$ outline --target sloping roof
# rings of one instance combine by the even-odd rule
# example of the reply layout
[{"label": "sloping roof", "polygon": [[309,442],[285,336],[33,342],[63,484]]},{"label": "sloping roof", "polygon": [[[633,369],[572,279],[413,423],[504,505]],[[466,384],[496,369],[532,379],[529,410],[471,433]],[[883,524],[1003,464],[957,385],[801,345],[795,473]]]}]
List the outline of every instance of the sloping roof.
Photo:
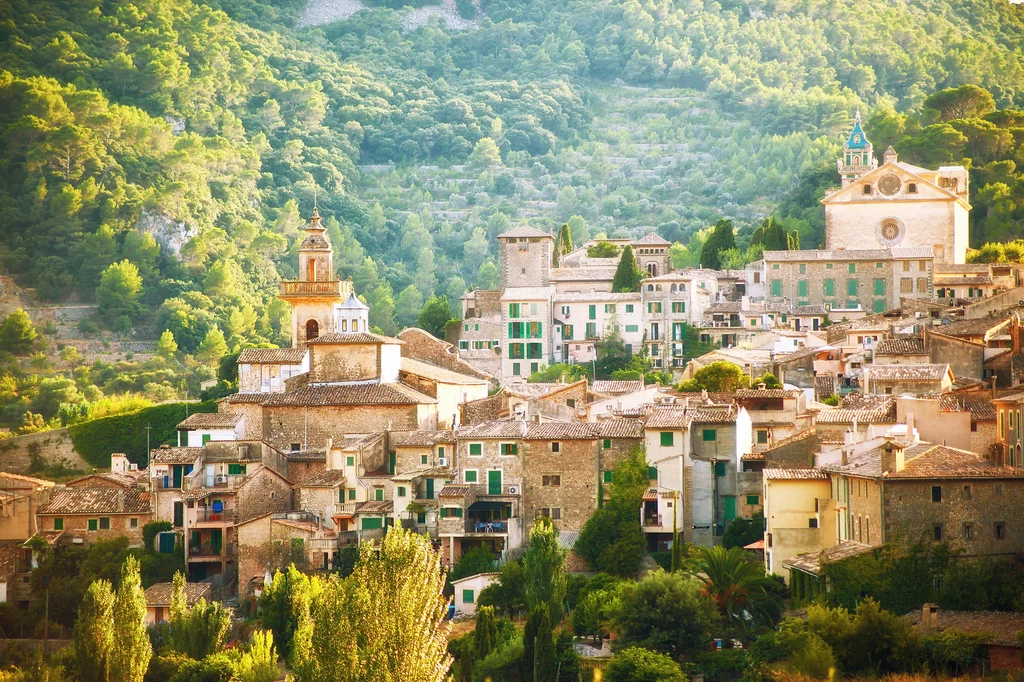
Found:
[{"label": "sloping roof", "polygon": [[766,262],[815,262],[882,261],[894,258],[927,258],[932,257],[932,247],[910,247],[897,250],[893,248],[875,249],[844,249],[828,250],[822,249],[787,251],[768,250],[764,252],[763,256]]},{"label": "sloping roof", "polygon": [[964,320],[943,325],[934,326],[929,329],[933,332],[947,336],[962,337],[984,336],[987,332],[1008,322],[1012,317],[991,318],[983,318]]},{"label": "sloping roof", "polygon": [[401,357],[401,371],[430,379],[439,383],[469,385],[488,385],[487,380],[460,373],[425,362],[407,357]]},{"label": "sloping roof", "polygon": [[615,395],[619,395],[641,391],[644,387],[644,382],[641,380],[595,380],[592,384],[591,388],[596,393]]},{"label": "sloping roof", "polygon": [[514,238],[554,238],[549,234],[529,226],[522,225],[514,227],[509,230],[498,235],[497,239]]},{"label": "sloping roof", "polygon": [[793,389],[774,388],[776,389],[736,389],[735,394],[737,399],[778,399],[791,398],[797,396],[801,391]]},{"label": "sloping roof", "polygon": [[202,412],[191,414],[177,425],[178,429],[194,430],[201,429],[221,429],[234,428],[242,418],[242,414],[229,412]]},{"label": "sloping roof", "polygon": [[835,464],[827,466],[829,470],[850,475],[873,478],[917,480],[986,478],[991,479],[1024,478],[1024,469],[1000,466],[975,453],[946,446],[923,442],[907,445],[903,451],[904,465],[903,470],[882,472],[882,449],[886,443],[879,438],[879,446],[856,454],[844,465]]},{"label": "sloping roof", "polygon": [[815,421],[820,424],[852,424],[855,420],[860,424],[896,423],[896,404],[894,399],[888,398],[875,404],[862,407],[840,407],[823,410],[817,414]]},{"label": "sloping roof", "polygon": [[438,495],[440,498],[451,497],[456,497],[460,498],[466,495],[470,490],[470,485],[446,484],[441,490]]},{"label": "sloping roof", "polygon": [[[987,611],[958,611],[939,609],[936,614],[935,630],[940,632],[948,629],[968,634],[985,636],[984,644],[1021,648],[1019,633],[1024,631],[1024,613]],[[922,609],[918,609],[903,616],[916,627],[922,627]]]},{"label": "sloping roof", "polygon": [[383,405],[411,405],[437,403],[436,399],[432,398],[402,384],[381,383],[340,385],[328,384],[311,384],[296,390],[285,393],[273,394],[265,403],[269,406],[291,406],[368,405],[372,404]]},{"label": "sloping roof", "polygon": [[348,310],[369,310],[369,306],[358,299],[354,292],[350,292],[349,296],[344,303],[340,304],[337,308]]},{"label": "sloping roof", "polygon": [[146,470],[138,470],[125,474],[110,472],[95,472],[79,477],[65,483],[67,487],[94,487],[87,485],[82,485],[93,479],[99,479],[106,482],[112,483],[118,487],[125,488],[134,486]]},{"label": "sloping roof", "polygon": [[437,444],[454,444],[456,441],[454,432],[450,430],[416,430],[414,431],[393,431],[389,433],[389,442],[392,447],[430,447]]},{"label": "sloping roof", "polygon": [[0,471],[0,479],[8,479],[17,481],[21,481],[43,487],[51,487],[55,485],[55,482],[5,471]]},{"label": "sloping roof", "polygon": [[823,469],[813,468],[766,468],[763,472],[763,478],[766,480],[829,480],[829,472]]},{"label": "sloping roof", "polygon": [[953,285],[988,285],[993,283],[992,277],[987,275],[970,276],[964,275],[940,275],[936,273],[933,279],[934,286]]},{"label": "sloping roof", "polygon": [[234,404],[263,404],[269,400],[275,394],[258,392],[240,392],[226,396],[218,401],[219,403]]},{"label": "sloping roof", "polygon": [[0,540],[0,582],[6,582],[14,575],[17,569],[19,558],[21,554],[22,540]]},{"label": "sloping roof", "polygon": [[457,433],[458,439],[523,438],[528,426],[527,422],[519,420],[492,420],[460,428]]},{"label": "sloping roof", "polygon": [[875,356],[923,355],[928,353],[924,347],[923,339],[919,338],[891,338],[879,341],[876,346],[874,352]]},{"label": "sloping roof", "polygon": [[984,399],[977,399],[973,400],[955,395],[946,394],[940,397],[941,403],[941,407],[942,411],[957,412],[970,411],[973,421],[996,421],[996,409],[993,403]]},{"label": "sloping roof", "polygon": [[203,453],[204,449],[201,447],[172,447],[163,445],[158,448],[152,449],[150,455],[150,460],[152,464],[190,464],[195,462]]},{"label": "sloping roof", "polygon": [[819,575],[823,565],[840,561],[872,551],[874,547],[862,543],[846,540],[837,545],[818,551],[803,553],[782,562],[783,566],[792,569],[800,570],[813,575]]},{"label": "sloping roof", "polygon": [[332,488],[345,482],[346,477],[344,469],[329,469],[316,474],[302,482],[299,487],[311,487]]},{"label": "sloping roof", "polygon": [[238,364],[300,364],[308,351],[304,348],[247,348],[242,350],[237,360]]},{"label": "sloping roof", "polygon": [[813,426],[806,429],[794,433],[782,439],[773,442],[772,446],[767,448],[766,452],[771,452],[778,448],[792,444],[806,439],[815,437],[817,433]]},{"label": "sloping roof", "polygon": [[375,345],[388,344],[400,344],[405,343],[398,339],[379,335],[368,332],[338,332],[323,334],[307,341],[307,345],[332,345],[355,344],[371,344]]},{"label": "sloping roof", "polygon": [[[150,493],[133,487],[123,489],[91,487],[70,487],[54,491],[49,502],[39,510],[39,514],[144,514],[151,512]],[[123,499],[123,506],[118,502]]]},{"label": "sloping roof", "polygon": [[582,293],[571,293],[557,294],[552,301],[556,304],[561,303],[584,302],[617,302],[640,301],[643,295],[639,292],[619,292],[615,293],[607,292],[586,292]]},{"label": "sloping roof", "polygon": [[933,270],[934,275],[957,274],[987,274],[991,271],[989,264],[975,263],[965,264],[943,263],[935,263]]},{"label": "sloping roof", "polygon": [[687,411],[684,407],[680,406],[665,407],[659,406],[653,409],[647,418],[644,425],[645,429],[681,429],[688,428],[689,422]]},{"label": "sloping roof", "polygon": [[596,422],[598,436],[601,438],[643,438],[643,423],[636,419],[611,419]]},{"label": "sloping roof", "polygon": [[381,514],[392,513],[394,506],[394,502],[390,500],[381,501],[373,500],[362,503],[356,507],[357,514]]},{"label": "sloping roof", "polygon": [[322,449],[309,449],[300,451],[288,451],[283,454],[289,462],[326,462],[326,451]]},{"label": "sloping roof", "polygon": [[[145,590],[145,597],[147,606],[156,607],[170,606],[173,590],[173,582],[164,582],[154,584]],[[185,582],[185,594],[187,605],[193,605],[201,599],[210,599],[213,583],[201,582]]]},{"label": "sloping roof", "polygon": [[731,405],[726,408],[691,408],[688,413],[692,423],[699,424],[726,424],[735,422],[739,412]]},{"label": "sloping roof", "polygon": [[525,440],[596,440],[599,436],[599,430],[596,423],[586,422],[546,422],[538,424],[531,422],[524,437]]},{"label": "sloping roof", "polygon": [[632,243],[636,245],[671,245],[671,242],[665,239],[656,233],[652,232],[639,239]]},{"label": "sloping roof", "polygon": [[871,381],[924,382],[941,381],[950,370],[948,364],[893,364],[889,365],[872,365],[865,368]]}]

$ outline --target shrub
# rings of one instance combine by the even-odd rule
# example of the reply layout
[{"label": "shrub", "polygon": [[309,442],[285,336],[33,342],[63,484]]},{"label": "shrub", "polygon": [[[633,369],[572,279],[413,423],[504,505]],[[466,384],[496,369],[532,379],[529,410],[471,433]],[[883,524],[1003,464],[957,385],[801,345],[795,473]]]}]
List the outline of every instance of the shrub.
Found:
[{"label": "shrub", "polygon": [[482,682],[489,679],[493,682],[518,682],[522,679],[521,670],[524,648],[522,637],[515,637],[497,648],[482,660],[475,663],[473,667],[473,682]]},{"label": "shrub", "polygon": [[609,682],[686,682],[687,678],[678,664],[666,655],[638,647],[631,647],[626,649],[612,659],[604,669],[604,681]]},{"label": "shrub", "polygon": [[796,671],[813,678],[822,679],[828,677],[830,669],[834,668],[836,663],[832,649],[824,640],[813,634],[809,634],[804,641],[802,646],[797,649],[790,661],[792,666]]}]

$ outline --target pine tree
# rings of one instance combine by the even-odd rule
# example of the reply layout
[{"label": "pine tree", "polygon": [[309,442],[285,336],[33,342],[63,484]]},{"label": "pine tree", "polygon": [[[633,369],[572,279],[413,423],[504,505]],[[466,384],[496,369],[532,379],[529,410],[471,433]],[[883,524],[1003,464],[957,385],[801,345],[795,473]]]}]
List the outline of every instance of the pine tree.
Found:
[{"label": "pine tree", "polygon": [[166,359],[170,359],[174,357],[178,350],[178,346],[175,340],[173,332],[165,329],[161,335],[156,347],[157,355],[162,358]]},{"label": "pine tree", "polygon": [[110,583],[105,580],[96,580],[89,587],[78,610],[78,616],[73,629],[73,649],[77,672],[81,682],[106,682],[109,678],[109,659],[114,641],[113,614],[115,597]]},{"label": "pine tree", "polygon": [[218,360],[229,352],[224,335],[218,327],[214,326],[209,331],[197,349],[197,356],[204,364],[211,365],[216,364]]},{"label": "pine tree", "polygon": [[143,281],[136,266],[127,259],[111,264],[103,273],[96,291],[100,314],[109,325],[119,325],[121,318],[127,317],[130,323],[139,316],[143,309],[139,300],[142,293]]},{"label": "pine tree", "polygon": [[552,254],[552,267],[559,267],[559,258],[564,255],[570,253],[573,249],[573,244],[571,230],[567,223],[563,223],[560,228],[556,236],[554,247]]},{"label": "pine tree", "polygon": [[141,583],[139,561],[133,556],[129,556],[122,567],[120,585],[117,591],[114,603],[112,624],[116,637],[113,642],[110,658],[110,682],[142,682],[148,667],[152,654],[152,648],[144,621],[146,613],[146,602]]},{"label": "pine tree", "polygon": [[631,246],[627,245],[623,251],[613,279],[612,288],[612,293],[635,292],[639,290],[640,282],[642,277],[633,253]]},{"label": "pine tree", "polygon": [[495,615],[495,610],[493,606],[482,606],[477,610],[474,634],[474,658],[477,660],[482,660],[494,649],[497,633]]},{"label": "pine tree", "polygon": [[31,350],[34,342],[38,335],[28,315],[24,310],[19,308],[6,317],[0,325],[0,350],[6,351],[18,356],[27,355]]}]

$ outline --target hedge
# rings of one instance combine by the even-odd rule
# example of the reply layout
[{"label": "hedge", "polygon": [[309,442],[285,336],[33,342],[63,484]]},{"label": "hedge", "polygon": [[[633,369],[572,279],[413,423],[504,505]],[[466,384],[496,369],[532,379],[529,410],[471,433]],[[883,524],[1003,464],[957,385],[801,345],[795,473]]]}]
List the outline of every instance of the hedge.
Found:
[{"label": "hedge", "polygon": [[110,467],[110,453],[124,452],[131,462],[139,464],[140,468],[146,465],[148,457],[146,450],[147,437],[146,424],[152,427],[150,434],[150,446],[155,448],[164,443],[172,445],[178,444],[176,427],[188,414],[199,412],[217,412],[217,406],[215,400],[199,403],[167,403],[135,411],[92,420],[70,426],[68,430],[75,449],[86,462],[97,468]]}]

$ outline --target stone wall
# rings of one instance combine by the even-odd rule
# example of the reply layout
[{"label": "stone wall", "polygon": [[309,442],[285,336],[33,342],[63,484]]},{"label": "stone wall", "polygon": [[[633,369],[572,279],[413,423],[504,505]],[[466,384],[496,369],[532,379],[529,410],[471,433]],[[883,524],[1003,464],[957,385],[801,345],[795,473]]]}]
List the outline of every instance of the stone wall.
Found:
[{"label": "stone wall", "polygon": [[819,439],[817,432],[811,432],[808,436],[777,446],[765,451],[764,466],[768,468],[800,468],[813,466],[814,460],[814,454],[818,451]]},{"label": "stone wall", "polygon": [[287,478],[291,481],[293,485],[300,485],[313,476],[324,471],[326,467],[325,461],[299,461],[289,460],[287,467]]},{"label": "stone wall", "polygon": [[427,424],[420,424],[418,405],[358,405],[350,406],[264,406],[263,439],[281,451],[289,451],[296,442],[307,449],[325,448],[328,438],[338,439],[346,433],[373,433],[388,430],[413,430],[433,427]]},{"label": "stone wall", "polygon": [[250,476],[242,486],[236,489],[236,503],[238,507],[238,518],[239,522],[254,518],[269,512],[287,511],[291,508],[292,500],[292,493],[291,488],[287,481],[266,467],[262,467]]},{"label": "stone wall", "polygon": [[317,382],[363,381],[379,378],[380,373],[380,346],[373,344],[311,344],[310,349],[310,381]]},{"label": "stone wall", "polygon": [[[885,540],[892,540],[891,536],[882,537],[882,488],[875,480],[847,477],[848,492],[847,507],[844,517],[846,527],[843,531],[843,537],[852,540],[866,544],[880,544]],[[887,512],[884,517],[889,518]]]},{"label": "stone wall", "polygon": [[[597,505],[598,475],[597,467],[599,442],[594,440],[565,440],[561,441],[522,441],[521,452],[523,459],[523,516],[528,524],[539,515],[542,508],[560,508],[560,519],[555,521],[555,526],[561,530],[580,530]],[[559,452],[552,452],[552,443],[558,443]],[[548,486],[543,485],[545,476],[550,481]],[[558,485],[554,485],[552,479],[558,476]]]},{"label": "stone wall", "polygon": [[[461,352],[450,343],[437,338],[422,329],[416,328],[407,328],[398,334],[398,338],[403,341],[402,352],[403,357],[407,357],[427,362],[460,373],[479,378],[493,380],[493,375],[478,369],[472,364],[461,359]],[[493,336],[484,336],[491,340],[501,339],[500,333]],[[493,351],[486,351],[493,355]]]},{"label": "stone wall", "polygon": [[[69,469],[81,471],[91,471],[92,467],[74,450],[74,446],[66,428],[62,428],[14,437],[0,441],[0,469],[22,474],[29,474],[40,466],[62,466]],[[35,460],[37,467],[32,467]]]},{"label": "stone wall", "polygon": [[[942,539],[948,541],[952,549],[961,550],[968,556],[1018,553],[1024,544],[1024,524],[1020,519],[1020,510],[1024,508],[1024,479],[971,479],[951,480],[929,481],[887,481],[885,499],[886,541],[900,534],[912,540],[920,538],[933,539],[935,525],[942,525]],[[932,502],[932,488],[935,484],[942,487],[942,502]],[[1003,523],[1004,539],[996,538],[995,523]],[[970,540],[964,538],[964,524],[971,524]],[[965,485],[970,487],[970,493],[965,492]]]},{"label": "stone wall", "polygon": [[984,366],[984,345],[970,341],[936,333],[926,328],[924,334],[925,344],[929,351],[932,363],[939,364],[949,364],[954,376],[961,376],[976,379],[982,379]]},{"label": "stone wall", "polygon": [[[142,546],[143,539],[142,532],[143,526],[152,520],[152,513],[143,514],[55,514],[39,515],[39,529],[44,530],[54,530],[54,518],[63,518],[64,538],[82,538],[87,545],[93,544],[99,540],[112,540],[123,536],[127,537],[130,545],[134,547]],[[88,520],[101,518],[110,518],[110,528],[92,531],[88,530]],[[132,526],[131,519],[135,520],[136,526]]]}]

